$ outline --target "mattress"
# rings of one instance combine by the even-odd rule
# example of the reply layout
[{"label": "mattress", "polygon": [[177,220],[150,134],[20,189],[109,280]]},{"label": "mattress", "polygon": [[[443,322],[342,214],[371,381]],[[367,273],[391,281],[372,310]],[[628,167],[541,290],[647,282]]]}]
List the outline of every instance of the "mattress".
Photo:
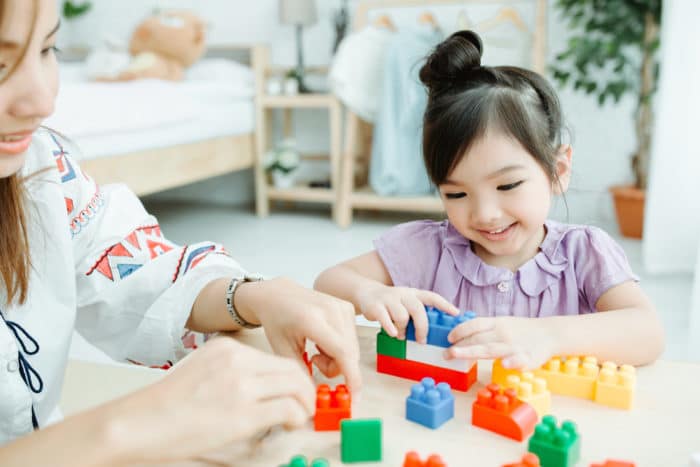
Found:
[{"label": "mattress", "polygon": [[186,79],[181,82],[169,82],[157,80],[142,80],[124,83],[97,83],[86,80],[82,64],[60,64],[61,84],[54,114],[46,120],[45,125],[62,133],[78,144],[85,160],[200,141],[212,138],[250,133],[254,130],[253,77],[250,69],[233,61],[222,59],[204,59],[188,70]]}]

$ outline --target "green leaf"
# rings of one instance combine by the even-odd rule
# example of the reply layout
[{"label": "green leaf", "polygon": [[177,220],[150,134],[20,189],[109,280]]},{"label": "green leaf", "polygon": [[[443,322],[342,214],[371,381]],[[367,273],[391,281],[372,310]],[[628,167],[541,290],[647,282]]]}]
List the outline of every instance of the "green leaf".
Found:
[{"label": "green leaf", "polygon": [[91,9],[92,5],[92,1],[85,1],[78,4],[73,2],[69,0],[65,0],[63,4],[63,16],[69,20],[80,16],[86,13]]}]

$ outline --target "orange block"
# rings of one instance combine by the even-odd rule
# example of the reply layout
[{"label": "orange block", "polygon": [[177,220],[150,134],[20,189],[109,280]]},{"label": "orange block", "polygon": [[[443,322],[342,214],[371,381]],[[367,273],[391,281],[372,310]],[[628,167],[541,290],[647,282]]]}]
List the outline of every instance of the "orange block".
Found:
[{"label": "orange block", "polygon": [[537,414],[533,407],[517,398],[515,390],[507,388],[504,393],[498,384],[491,384],[479,392],[472,406],[472,425],[489,430],[515,440],[520,441],[532,434],[538,419]]},{"label": "orange block", "polygon": [[617,408],[630,410],[633,404],[634,398],[636,378],[636,372],[634,367],[630,365],[623,365],[619,367],[613,362],[604,362],[597,379],[594,398],[595,402]]},{"label": "orange block", "polygon": [[526,453],[519,462],[508,464],[503,465],[502,467],[540,467],[540,462],[538,456],[532,453]]},{"label": "orange block", "polygon": [[437,454],[431,454],[426,461],[422,461],[419,454],[415,451],[411,451],[406,453],[403,465],[403,467],[447,467],[447,465],[441,457]]},{"label": "orange block", "polygon": [[492,383],[495,383],[505,388],[507,382],[507,378],[512,375],[522,378],[523,371],[516,369],[507,369],[503,367],[501,359],[494,359],[492,366]]},{"label": "orange block", "polygon": [[594,399],[594,391],[599,371],[598,363],[595,357],[587,356],[582,358],[576,357],[569,357],[564,361],[557,357],[551,359],[542,367],[534,372],[536,377],[542,378],[546,380],[548,389],[554,394],[569,396],[592,400]]},{"label": "orange block", "polygon": [[345,385],[337,385],[335,390],[331,390],[328,385],[324,384],[317,387],[316,406],[316,412],[314,418],[314,429],[317,431],[338,431],[340,428],[340,420],[351,418],[351,397]]},{"label": "orange block", "polygon": [[590,465],[590,467],[636,467],[635,463],[627,461],[613,460],[606,460],[605,463],[595,463]]},{"label": "orange block", "polygon": [[521,377],[513,375],[508,376],[505,387],[514,389],[519,399],[531,405],[536,411],[539,417],[549,414],[551,411],[551,393],[547,388],[546,381],[542,378],[536,378],[532,372],[523,372]]}]

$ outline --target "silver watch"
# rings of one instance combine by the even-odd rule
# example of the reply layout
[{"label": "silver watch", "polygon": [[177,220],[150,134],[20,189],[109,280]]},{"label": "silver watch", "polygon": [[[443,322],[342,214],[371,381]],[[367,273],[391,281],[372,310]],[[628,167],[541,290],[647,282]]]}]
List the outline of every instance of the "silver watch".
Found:
[{"label": "silver watch", "polygon": [[234,296],[237,289],[241,283],[250,282],[255,282],[263,280],[263,276],[256,274],[246,274],[242,277],[234,277],[229,284],[226,294],[226,304],[229,313],[237,324],[244,328],[251,329],[260,327],[260,324],[253,324],[245,320],[236,310],[234,304]]}]

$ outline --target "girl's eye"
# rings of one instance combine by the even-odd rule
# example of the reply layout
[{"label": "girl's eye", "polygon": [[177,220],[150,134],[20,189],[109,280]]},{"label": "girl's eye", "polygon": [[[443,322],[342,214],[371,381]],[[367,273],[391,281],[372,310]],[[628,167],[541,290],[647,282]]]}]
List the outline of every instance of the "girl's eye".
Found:
[{"label": "girl's eye", "polygon": [[54,45],[55,46],[50,46],[46,48],[42,49],[41,53],[43,57],[44,56],[48,55],[50,53],[57,53],[61,51]]},{"label": "girl's eye", "polygon": [[466,193],[462,192],[458,192],[456,193],[445,193],[445,197],[448,199],[457,199],[461,198],[466,197]]},{"label": "girl's eye", "polygon": [[513,189],[522,184],[525,181],[519,181],[511,184],[503,185],[498,186],[497,189],[501,191],[508,191]]}]

